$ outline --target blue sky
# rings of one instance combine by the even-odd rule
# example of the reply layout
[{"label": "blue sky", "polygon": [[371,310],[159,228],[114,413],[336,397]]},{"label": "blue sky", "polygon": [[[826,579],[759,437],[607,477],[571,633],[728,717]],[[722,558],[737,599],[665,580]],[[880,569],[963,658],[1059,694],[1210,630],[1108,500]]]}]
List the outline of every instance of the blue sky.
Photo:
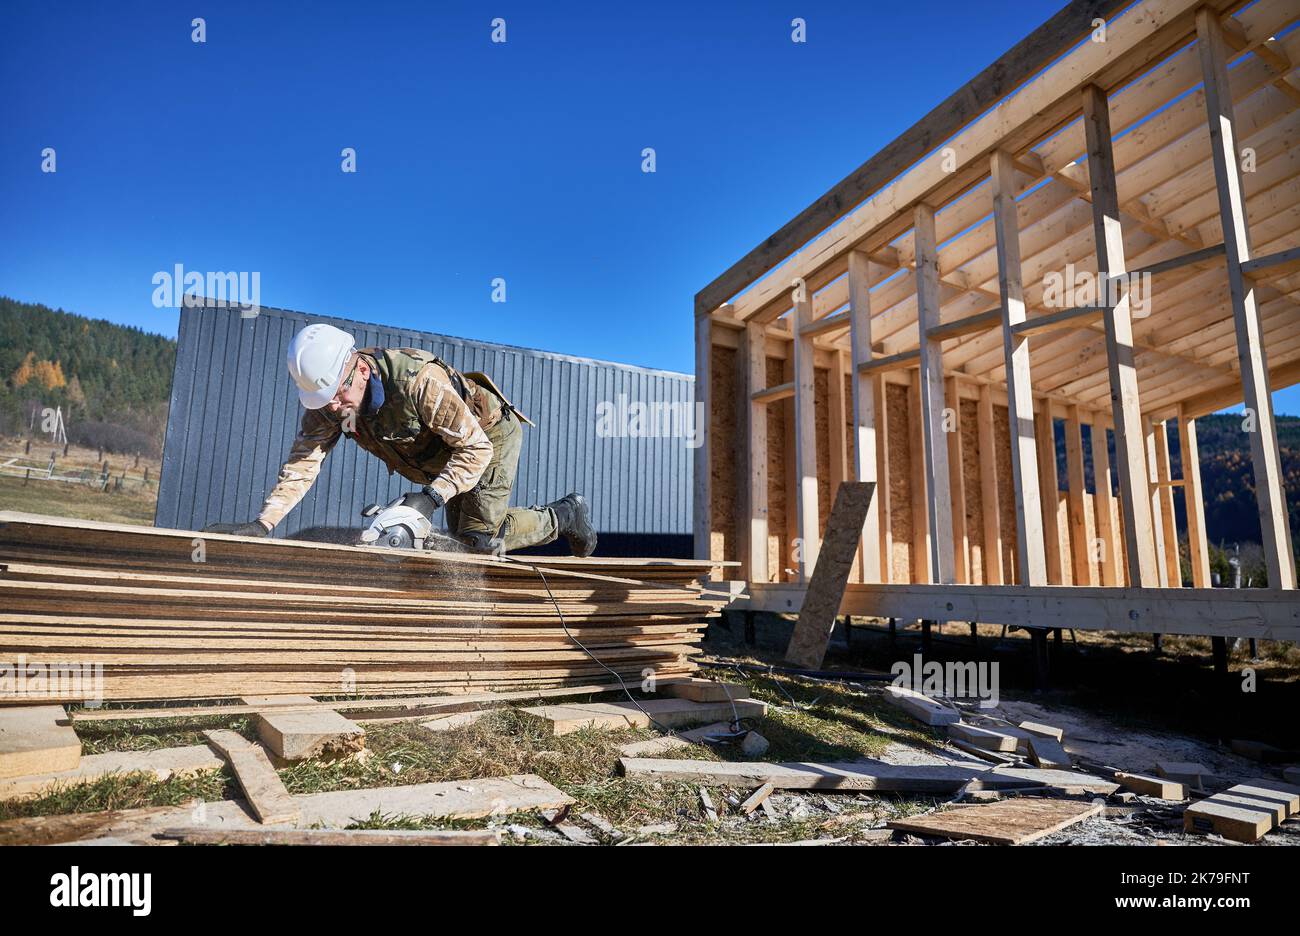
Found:
[{"label": "blue sky", "polygon": [[[609,4],[549,3],[41,3],[13,0],[0,8],[0,223],[0,293],[174,335],[177,312],[151,306],[152,275],[180,263],[190,270],[259,271],[263,304],[689,372],[693,369],[692,299],[695,292],[1055,11],[1063,1],[876,3],[773,2]],[[56,149],[58,173],[40,173],[41,149]],[[1279,411],[1300,413],[1300,393],[1278,395]],[[507,43],[490,42],[492,17],[506,19]],[[791,42],[791,19],[806,19],[808,43]],[[341,172],[342,148],[356,150],[357,173]],[[194,16],[206,20],[206,43],[190,41]],[[641,172],[644,147],[656,149],[657,172]],[[490,301],[495,277],[505,278],[507,303]]]}]

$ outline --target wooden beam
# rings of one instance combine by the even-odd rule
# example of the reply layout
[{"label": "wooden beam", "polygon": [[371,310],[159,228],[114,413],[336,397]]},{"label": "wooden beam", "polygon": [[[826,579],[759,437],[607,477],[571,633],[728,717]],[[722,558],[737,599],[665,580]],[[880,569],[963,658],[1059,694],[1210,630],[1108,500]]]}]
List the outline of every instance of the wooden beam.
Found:
[{"label": "wooden beam", "polygon": [[800,334],[801,327],[808,322],[811,314],[811,299],[806,290],[796,290],[794,301],[794,421],[787,431],[794,433],[795,451],[797,534],[801,544],[796,554],[796,567],[801,580],[808,580],[816,564],[820,541],[816,439],[814,350],[811,338]]},{"label": "wooden beam", "polygon": [[747,581],[770,581],[768,565],[768,444],[766,403],[756,399],[756,395],[767,385],[766,336],[763,326],[756,323],[748,323],[744,333],[745,373],[745,392],[750,401],[747,407],[748,463],[745,515],[749,518],[747,544],[748,552],[746,574]]},{"label": "wooden beam", "polygon": [[712,523],[711,502],[711,389],[712,321],[708,316],[696,318],[695,329],[695,367],[694,398],[697,410],[703,412],[703,425],[699,427],[700,443],[693,451],[693,514],[694,558],[707,560],[711,558]]},{"label": "wooden beam", "polygon": [[1193,588],[1208,588],[1212,585],[1209,561],[1199,460],[1199,451],[1195,420],[1188,415],[1185,410],[1180,410],[1178,421],[1180,440],[1180,454],[1189,544],[1189,562],[1192,572]]},{"label": "wooden beam", "polygon": [[997,448],[992,395],[989,384],[980,384],[977,408],[977,419],[983,537],[983,575],[985,584],[1001,585],[1004,581],[1002,548],[1001,519],[996,452]]},{"label": "wooden beam", "polygon": [[766,387],[751,394],[752,403],[764,405],[795,397],[795,385],[792,381],[770,387]]},{"label": "wooden beam", "polygon": [[[884,401],[877,407],[875,381],[864,377],[860,367],[872,360],[871,337],[871,315],[869,281],[869,257],[862,252],[854,251],[849,254],[848,273],[851,356],[851,377],[854,430],[853,443],[855,476],[857,481],[876,483],[878,479],[877,446],[877,421],[883,419]],[[870,500],[859,547],[862,572],[861,580],[865,582],[882,582],[881,548],[882,544],[879,496],[873,496]]]},{"label": "wooden beam", "polygon": [[829,473],[830,489],[833,493],[838,490],[840,484],[848,478],[847,447],[848,417],[846,413],[844,378],[849,369],[845,361],[848,352],[842,351],[832,352],[832,365],[829,369],[828,380],[828,397]]},{"label": "wooden beam", "polygon": [[[1134,360],[1130,300],[1126,291],[1117,304],[1104,315],[1107,365],[1112,405],[1112,424],[1116,442],[1116,457],[1124,519],[1129,582],[1150,587],[1158,583],[1159,572],[1152,532],[1152,518],[1147,490],[1140,401]],[[1104,91],[1096,85],[1088,85],[1082,94],[1098,269],[1108,276],[1118,276],[1126,271],[1121,223],[1115,177],[1108,99]]]},{"label": "wooden beam", "polygon": [[929,339],[941,341],[998,328],[1002,321],[1002,312],[1000,307],[988,311],[968,316],[933,327],[926,332]]},{"label": "wooden beam", "polygon": [[1059,56],[1061,52],[1092,31],[1097,18],[1107,19],[1127,5],[1128,0],[1073,0],[1059,12],[880,151],[698,293],[695,298],[696,315],[704,315],[760,278],[814,237],[868,199],[928,152],[975,120],[999,100],[1018,88]]},{"label": "wooden beam", "polygon": [[1002,303],[1004,360],[1007,385],[1013,483],[1018,496],[1016,512],[1018,579],[1019,584],[1040,585],[1047,583],[1045,540],[1042,525],[1042,499],[1038,477],[1030,367],[1030,341],[1012,330],[1026,319],[1021,264],[1018,219],[1015,197],[1015,172],[1011,155],[998,149],[991,157],[991,180],[1000,294]]},{"label": "wooden beam", "polygon": [[1106,306],[1085,306],[1037,316],[1026,320],[1014,328],[1017,335],[1030,336],[1066,328],[1075,329],[1087,327],[1103,319],[1108,310]]},{"label": "wooden beam", "polygon": [[[1244,261],[1241,265],[1241,269],[1244,275],[1254,278],[1272,278],[1286,275],[1300,269],[1300,247],[1295,247],[1269,255]],[[1268,277],[1261,276],[1265,271],[1269,273]]]},{"label": "wooden beam", "polygon": [[892,370],[902,369],[919,364],[920,356],[919,350],[910,350],[887,356],[874,358],[860,362],[857,366],[858,373],[863,375],[870,374],[880,374]]},{"label": "wooden beam", "polygon": [[1147,473],[1147,496],[1149,500],[1152,520],[1152,536],[1157,559],[1157,584],[1161,587],[1170,587],[1165,546],[1165,538],[1157,451],[1158,447],[1155,425],[1150,416],[1144,416],[1143,420]]},{"label": "wooden beam", "polygon": [[1251,245],[1237,149],[1234,109],[1227,71],[1227,59],[1222,25],[1212,11],[1204,7],[1195,14],[1212,153],[1226,256],[1228,280],[1245,406],[1255,419],[1250,438],[1256,497],[1261,521],[1261,534],[1270,585],[1287,589],[1296,588],[1296,573],[1269,381],[1269,372],[1254,289],[1245,276],[1241,265],[1251,260]]},{"label": "wooden beam", "polygon": [[1084,458],[1081,423],[1078,405],[1072,405],[1067,408],[1065,427],[1068,497],[1069,532],[1073,581],[1075,585],[1096,585],[1096,577],[1092,562],[1086,515],[1087,507]]},{"label": "wooden beam", "polygon": [[922,337],[919,347],[919,380],[923,441],[924,472],[929,496],[930,565],[932,580],[937,583],[955,582],[953,503],[949,482],[949,433],[945,431],[944,384],[941,342],[928,337],[928,331],[940,323],[940,298],[938,278],[938,253],[934,224],[934,210],[924,203],[917,206],[914,216],[915,222],[918,324]]},{"label": "wooden beam", "polygon": [[924,437],[919,370],[910,373],[910,383],[908,399],[908,432],[910,475],[908,479],[912,533],[911,576],[914,583],[927,583],[931,581],[929,507],[928,481],[924,467]]}]

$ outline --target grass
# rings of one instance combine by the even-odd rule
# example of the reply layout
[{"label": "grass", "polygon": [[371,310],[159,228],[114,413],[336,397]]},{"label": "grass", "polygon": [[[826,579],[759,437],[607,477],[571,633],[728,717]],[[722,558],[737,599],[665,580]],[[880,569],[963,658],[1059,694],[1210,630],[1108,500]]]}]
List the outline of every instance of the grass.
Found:
[{"label": "grass", "polygon": [[[697,789],[692,784],[624,778],[616,772],[620,746],[658,735],[649,729],[586,729],[557,737],[515,708],[500,708],[474,723],[442,732],[429,732],[416,721],[379,723],[367,727],[368,756],[363,760],[300,763],[278,772],[289,791],[298,794],[471,779],[523,773],[537,774],[575,799],[570,815],[593,812],[640,840],[680,843],[789,841],[826,837],[856,840],[888,817],[927,807],[932,801],[869,795],[801,796],[795,814],[786,808],[780,821],[728,815],[727,796],[743,800],[749,789],[712,788],[711,794],[725,816],[717,825],[704,819]],[[768,717],[744,723],[762,733],[772,745],[762,760],[844,761],[879,755],[892,740],[924,745],[939,736],[918,728],[874,695],[845,686],[814,686],[784,678],[727,676],[728,681],[750,685],[752,697],[772,703]],[[239,796],[234,778],[225,770],[160,783],[143,774],[124,774],[52,791],[38,799],[0,804],[0,819],[94,810],[180,805],[194,798],[212,800]],[[152,749],[203,743],[204,728],[228,727],[254,737],[247,716],[206,716],[189,719],[85,722],[77,727],[87,753]],[[480,828],[503,820],[439,820],[376,814],[353,827],[385,829]],[[737,748],[697,747],[667,755],[711,759],[745,759]],[[511,827],[541,831],[545,823],[536,813],[521,813],[504,819]],[[674,830],[637,832],[641,827],[671,825]]]},{"label": "grass", "polygon": [[33,479],[29,484],[20,478],[5,476],[0,478],[0,509],[54,516],[124,524],[153,525],[157,495],[156,487],[145,489],[132,489],[121,492],[101,491],[79,484]]}]

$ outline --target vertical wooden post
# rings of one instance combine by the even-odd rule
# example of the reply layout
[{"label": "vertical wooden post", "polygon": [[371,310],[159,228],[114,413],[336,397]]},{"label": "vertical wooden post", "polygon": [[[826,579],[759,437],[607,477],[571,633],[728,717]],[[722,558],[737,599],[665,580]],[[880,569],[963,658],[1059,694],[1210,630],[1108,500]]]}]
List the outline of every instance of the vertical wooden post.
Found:
[{"label": "vertical wooden post", "polygon": [[952,524],[954,548],[954,580],[959,583],[971,583],[970,546],[965,513],[965,492],[963,462],[963,445],[960,432],[961,420],[960,389],[955,376],[945,377],[945,408],[951,411],[951,423],[945,414],[944,423],[945,429],[952,429],[946,433],[949,442],[948,459],[948,478],[952,509]]},{"label": "vertical wooden post", "polygon": [[1195,420],[1190,417],[1186,408],[1180,405],[1178,418],[1183,487],[1188,530],[1189,558],[1194,588],[1211,588],[1211,578],[1205,522],[1203,495],[1199,463],[1199,452]]},{"label": "vertical wooden post", "polygon": [[1012,333],[1011,327],[1025,321],[1018,216],[1015,198],[1015,172],[1011,154],[998,150],[991,156],[991,179],[1002,313],[1002,328],[1008,399],[1013,483],[1019,499],[1016,507],[1018,583],[1022,585],[1047,584],[1045,541],[1042,525],[1042,503],[1036,458],[1029,338]]},{"label": "vertical wooden post", "polygon": [[983,529],[983,567],[985,584],[1000,585],[1004,583],[1002,548],[1001,517],[997,471],[996,444],[992,395],[989,384],[980,384],[977,412],[978,444],[980,463],[980,482]]},{"label": "vertical wooden post", "polygon": [[1181,587],[1182,583],[1173,492],[1168,427],[1167,421],[1154,424],[1155,436],[1157,473],[1159,478],[1160,523],[1163,542],[1163,560],[1165,564],[1168,587]]},{"label": "vertical wooden post", "polygon": [[[884,375],[875,375],[871,381],[871,396],[874,407],[876,427],[876,472],[877,486],[872,508],[878,508],[880,583],[892,582],[893,541],[892,536],[892,499],[890,489],[889,442],[889,416],[887,407],[886,384]],[[872,535],[869,526],[866,536]]]},{"label": "vertical wooden post", "polygon": [[[1145,488],[1146,471],[1139,392],[1132,343],[1132,321],[1127,289],[1116,304],[1108,309],[1104,319],[1106,348],[1112,407],[1112,422],[1116,443],[1116,458],[1123,512],[1130,586],[1154,587],[1160,578],[1153,534],[1151,507]],[[1107,95],[1098,87],[1090,84],[1083,91],[1083,108],[1092,196],[1091,201],[1100,281],[1127,273],[1115,175]]]},{"label": "vertical wooden post", "polygon": [[949,453],[948,434],[944,428],[944,382],[940,340],[931,339],[927,332],[940,324],[940,299],[938,275],[938,258],[933,207],[922,203],[916,207],[914,215],[919,342],[919,382],[923,445],[924,471],[929,497],[929,523],[931,580],[939,585],[956,582],[954,566],[953,505],[949,483]]},{"label": "vertical wooden post", "polygon": [[1096,585],[1096,578],[1092,563],[1086,514],[1087,510],[1085,471],[1081,424],[1078,405],[1069,405],[1067,409],[1065,432],[1067,469],[1069,532],[1073,581],[1075,585]]},{"label": "vertical wooden post", "polygon": [[869,505],[860,546],[863,583],[874,583],[888,580],[882,578],[881,546],[884,540],[881,535],[882,497],[887,504],[888,486],[878,471],[877,456],[878,437],[877,424],[884,425],[883,402],[878,409],[876,398],[876,380],[862,377],[859,368],[871,360],[870,264],[866,254],[855,250],[850,252],[848,260],[848,281],[850,325],[852,402],[853,406],[855,477],[858,481],[878,482],[875,495]]},{"label": "vertical wooden post", "polygon": [[1063,561],[1060,545],[1059,509],[1059,482],[1054,431],[1054,423],[1050,401],[1041,397],[1038,402],[1037,421],[1035,432],[1037,467],[1041,485],[1042,511],[1042,527],[1044,539],[1047,582],[1051,584],[1064,584]]},{"label": "vertical wooden post", "polygon": [[744,331],[745,381],[748,445],[747,500],[748,534],[748,581],[769,582],[768,557],[768,464],[767,405],[753,401],[753,394],[767,387],[766,337],[764,324],[748,322]]},{"label": "vertical wooden post", "polygon": [[797,569],[801,582],[807,583],[815,566],[820,544],[816,439],[814,350],[812,337],[800,333],[812,320],[812,297],[802,285],[795,290],[794,303],[792,352],[795,390],[794,403],[794,424],[790,429],[795,435],[795,454],[797,530],[801,545],[798,555]]},{"label": "vertical wooden post", "polygon": [[1249,434],[1263,546],[1271,588],[1296,589],[1295,565],[1262,330],[1253,284],[1243,275],[1241,264],[1251,259],[1251,245],[1237,149],[1233,102],[1228,80],[1223,32],[1216,13],[1208,7],[1197,11],[1196,18],[1212,153],[1223,232],[1229,291],[1232,306],[1245,409],[1254,415],[1255,431]]},{"label": "vertical wooden post", "polygon": [[694,396],[698,413],[702,412],[703,424],[699,429],[699,444],[693,452],[693,515],[694,553],[696,559],[711,559],[712,522],[711,507],[711,448],[712,434],[710,430],[711,412],[711,317],[705,315],[696,318],[696,343]]},{"label": "vertical wooden post", "polygon": [[1118,540],[1114,527],[1112,475],[1106,424],[1103,419],[1094,414],[1091,426],[1091,450],[1094,468],[1095,490],[1094,499],[1097,537],[1101,542],[1101,581],[1104,586],[1120,585],[1116,555]]},{"label": "vertical wooden post", "polygon": [[912,541],[912,583],[931,583],[931,541],[928,517],[929,487],[924,466],[923,414],[921,405],[920,378],[918,370],[912,370],[910,374],[908,427],[909,431],[909,459],[911,467],[911,474],[908,480],[911,497]]},{"label": "vertical wooden post", "polygon": [[1170,583],[1165,548],[1165,531],[1163,517],[1156,433],[1154,425],[1149,417],[1143,417],[1144,434],[1146,451],[1146,463],[1148,467],[1148,485],[1147,489],[1152,520],[1152,530],[1157,560],[1157,582],[1160,587],[1169,587]]}]

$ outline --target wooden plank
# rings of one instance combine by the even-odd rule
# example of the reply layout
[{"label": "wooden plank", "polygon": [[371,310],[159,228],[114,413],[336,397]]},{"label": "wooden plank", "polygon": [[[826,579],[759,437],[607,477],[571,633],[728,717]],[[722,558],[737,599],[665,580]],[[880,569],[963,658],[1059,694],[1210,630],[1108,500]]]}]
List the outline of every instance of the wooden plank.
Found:
[{"label": "wooden plank", "polygon": [[1126,5],[1122,0],[1074,0],[879,152],[698,293],[695,298],[696,315],[706,314],[769,271],[817,234],[853,210],[935,146],[975,120],[993,104],[1025,83],[1065,49],[1091,31],[1096,18],[1108,19]]},{"label": "wooden plank", "polygon": [[1072,767],[1072,762],[1068,754],[1059,742],[1050,738],[1035,735],[1031,734],[1027,741],[1030,760],[1037,766],[1046,769],[1068,769]]},{"label": "wooden plank", "polygon": [[500,845],[501,829],[474,830],[341,830],[272,828],[250,829],[216,829],[200,826],[165,828],[154,837],[194,845],[307,845],[342,846],[492,846]]},{"label": "wooden plank", "polygon": [[63,706],[55,705],[25,705],[0,708],[0,779],[44,774],[77,769],[81,757],[81,744]]},{"label": "wooden plank", "polygon": [[889,685],[884,688],[884,699],[891,704],[928,726],[947,726],[960,722],[961,716],[957,710],[942,704],[922,693],[900,686]]},{"label": "wooden plank", "polygon": [[924,466],[924,435],[919,372],[914,371],[911,375],[908,397],[908,433],[910,476],[908,480],[910,503],[912,536],[910,574],[913,583],[930,583],[932,579],[930,523],[928,517],[931,502],[929,497],[928,480]]},{"label": "wooden plank", "polygon": [[1019,337],[1025,337],[1044,334],[1066,328],[1073,329],[1086,328],[1097,322],[1102,321],[1108,311],[1108,307],[1100,306],[1086,306],[1045,314],[1041,314],[1025,320],[1012,328]]},{"label": "wooden plank", "polygon": [[[572,805],[574,800],[534,774],[297,795],[293,798],[301,813],[297,828],[341,828],[369,820],[375,812],[395,818],[410,816],[444,820],[471,819]],[[187,826],[193,822],[193,805],[37,817],[0,822],[0,844],[52,844],[108,835],[132,839],[148,838],[165,829]],[[241,801],[227,800],[204,804],[205,827],[214,829],[263,829]]]},{"label": "wooden plank", "polygon": [[836,491],[841,483],[849,479],[847,459],[847,427],[848,419],[845,400],[844,378],[850,369],[846,364],[847,353],[841,350],[832,352],[832,364],[828,376],[828,403],[829,471],[830,491]]},{"label": "wooden plank", "polygon": [[845,482],[839,487],[827,524],[826,537],[820,558],[813,571],[785,657],[786,661],[795,666],[815,670],[821,667],[857,551],[876,486],[874,482]]},{"label": "wooden plank", "polygon": [[491,709],[478,710],[455,713],[421,722],[421,727],[434,732],[448,731],[475,724],[492,711]]},{"label": "wooden plank", "polygon": [[160,782],[175,777],[185,777],[211,770],[220,770],[223,763],[206,744],[140,751],[118,751],[84,756],[77,767],[72,769],[0,780],[0,801],[35,797],[54,787],[69,787],[98,780],[110,775],[139,772],[148,774]]},{"label": "wooden plank", "polygon": [[[893,551],[892,516],[892,501],[890,489],[890,468],[889,419],[886,392],[886,382],[882,375],[871,379],[871,390],[877,422],[876,471],[877,486],[873,504],[879,503],[879,549],[880,569],[878,578],[864,572],[863,582],[887,583],[893,579],[892,559]],[[872,531],[868,528],[864,533],[864,539],[869,539]]]},{"label": "wooden plank", "polygon": [[1009,845],[1020,845],[1039,839],[1100,814],[1104,808],[1104,803],[1029,797],[1022,797],[989,804],[961,806],[922,816],[888,821],[888,827],[915,834],[962,840],[970,840]]},{"label": "wooden plank", "polygon": [[815,392],[815,365],[812,339],[798,336],[799,328],[811,319],[811,299],[806,290],[796,290],[794,305],[795,334],[793,359],[795,392],[794,401],[794,422],[786,428],[794,437],[795,461],[795,507],[797,536],[800,542],[794,558],[800,581],[806,581],[811,577],[820,549],[820,530],[816,446]]},{"label": "wooden plank", "polygon": [[1272,276],[1283,275],[1300,269],[1300,247],[1293,247],[1288,249],[1242,262],[1241,268],[1244,275],[1254,278],[1264,278],[1260,275],[1267,272]]},{"label": "wooden plank", "polygon": [[1142,418],[1148,477],[1147,489],[1153,526],[1152,533],[1157,561],[1157,584],[1161,587],[1170,587],[1169,570],[1166,547],[1163,501],[1160,484],[1161,480],[1158,453],[1158,433],[1155,425],[1149,415]]},{"label": "wooden plank", "polygon": [[1216,795],[1209,797],[1191,805],[1184,811],[1184,830],[1189,833],[1202,834],[1214,833],[1231,840],[1246,843],[1256,842],[1277,825],[1273,812],[1266,807],[1232,801]]},{"label": "wooden plank", "polygon": [[1163,778],[1128,772],[1117,772],[1113,778],[1125,789],[1143,795],[1164,799],[1181,801],[1187,797],[1186,786],[1179,782]]},{"label": "wooden plank", "polygon": [[[273,707],[276,703],[275,697],[244,697],[241,701],[247,704],[270,708],[254,717],[254,726],[260,739],[274,756],[284,761],[296,761],[320,757],[331,758],[352,755],[364,748],[364,729],[336,711],[328,710],[313,712],[276,712]],[[313,701],[307,696],[281,696],[282,704],[299,705]]]},{"label": "wooden plank", "polygon": [[948,583],[957,581],[954,558],[954,503],[949,482],[949,433],[945,431],[944,380],[941,342],[928,337],[928,330],[940,324],[940,297],[938,279],[938,257],[933,208],[923,203],[914,211],[918,321],[921,337],[919,349],[920,402],[923,436],[923,460],[929,506],[928,510],[931,582]]},{"label": "wooden plank", "polygon": [[765,703],[746,699],[742,700],[704,703],[681,699],[652,699],[631,703],[598,703],[545,706],[519,709],[526,715],[539,720],[555,735],[563,735],[586,728],[597,728],[615,730],[630,727],[658,727],[672,728],[738,718],[758,718],[766,715]]},{"label": "wooden plank", "polygon": [[982,561],[984,583],[998,585],[1004,583],[1003,562],[1003,543],[1001,527],[1001,516],[992,394],[988,384],[980,384],[977,408],[977,438],[979,462],[983,539],[983,550]]},{"label": "wooden plank", "polygon": [[[860,367],[872,360],[870,291],[869,286],[870,262],[866,253],[851,251],[848,260],[848,274],[851,358],[850,378],[852,387],[854,474],[857,481],[874,484],[878,492],[883,490],[879,482],[877,444],[885,445],[885,433],[877,430],[878,421],[883,430],[885,414],[883,398],[877,406],[876,381],[865,378]],[[863,581],[872,582],[882,581],[882,544],[886,541],[879,535],[882,509],[877,495],[870,498],[859,545]],[[879,389],[883,396],[883,383]]]},{"label": "wooden plank", "polygon": [[959,723],[949,724],[947,730],[950,737],[955,738],[982,749],[1000,752],[1015,752],[1021,744],[1021,738],[1002,730]]},{"label": "wooden plank", "polygon": [[1180,406],[1178,420],[1181,464],[1184,483],[1184,499],[1188,530],[1189,558],[1194,588],[1209,588],[1212,583],[1209,561],[1203,491],[1201,479],[1199,450],[1195,419],[1190,416],[1185,407]]},{"label": "wooden plank", "polygon": [[754,400],[754,395],[766,388],[767,374],[766,337],[763,327],[754,322],[745,327],[743,348],[745,366],[744,377],[744,391],[751,403],[743,409],[746,414],[747,450],[747,473],[743,484],[744,504],[749,523],[746,538],[747,554],[743,577],[748,581],[769,581],[771,577],[768,566],[769,505],[768,500],[768,443],[766,406]]},{"label": "wooden plank", "polygon": [[1022,721],[1019,725],[1020,729],[1032,736],[1053,740],[1059,743],[1063,742],[1064,737],[1064,733],[1062,729],[1052,726],[1040,723],[1029,721]]},{"label": "wooden plank", "polygon": [[748,815],[764,803],[774,791],[774,786],[769,783],[764,783],[737,807],[741,815]]},{"label": "wooden plank", "polygon": [[1065,432],[1068,494],[1069,538],[1074,585],[1096,585],[1096,578],[1092,563],[1086,515],[1087,509],[1082,431],[1078,405],[1071,404],[1067,409]]},{"label": "wooden plank", "polygon": [[1229,290],[1245,406],[1256,422],[1250,437],[1255,492],[1261,520],[1261,533],[1270,583],[1284,589],[1296,589],[1295,566],[1269,380],[1269,373],[1254,289],[1247,282],[1241,266],[1251,260],[1252,249],[1241,177],[1234,106],[1229,83],[1223,30],[1217,17],[1206,7],[1196,13],[1198,44],[1203,74],[1208,123],[1226,257]]},{"label": "wooden plank", "polygon": [[236,732],[229,730],[208,730],[203,733],[211,746],[223,755],[239,783],[248,804],[260,822],[266,825],[295,822],[300,816],[299,809],[281,781],[263,748],[248,741]]},{"label": "wooden plank", "polygon": [[1048,584],[1044,531],[1042,525],[1043,498],[1040,492],[1034,422],[1029,339],[1013,332],[1014,327],[1024,322],[1026,317],[1024,297],[1018,219],[1015,197],[1016,186],[1012,154],[997,149],[991,156],[991,180],[1000,296],[1002,301],[1004,362],[1007,385],[1013,488],[1017,493],[1017,580],[1020,584],[1037,586]]},{"label": "wooden plank", "polygon": [[619,748],[619,754],[628,757],[651,757],[671,751],[688,749],[705,743],[705,739],[711,736],[724,736],[733,734],[731,724],[727,722],[717,722],[669,735],[664,735],[644,741],[630,743]]},{"label": "wooden plank", "polygon": [[970,334],[984,332],[999,327],[1003,321],[1001,307],[991,310],[967,316],[932,327],[925,333],[930,340],[940,341],[953,339]]},{"label": "wooden plank", "polygon": [[[1156,586],[1159,581],[1150,507],[1145,481],[1147,476],[1137,378],[1134,360],[1130,302],[1127,291],[1104,316],[1107,368],[1112,400],[1112,427],[1115,434],[1117,467],[1123,513],[1129,583],[1146,587]],[[1127,272],[1116,184],[1108,99],[1104,91],[1092,83],[1083,89],[1084,122],[1098,269],[1111,278]]]}]

